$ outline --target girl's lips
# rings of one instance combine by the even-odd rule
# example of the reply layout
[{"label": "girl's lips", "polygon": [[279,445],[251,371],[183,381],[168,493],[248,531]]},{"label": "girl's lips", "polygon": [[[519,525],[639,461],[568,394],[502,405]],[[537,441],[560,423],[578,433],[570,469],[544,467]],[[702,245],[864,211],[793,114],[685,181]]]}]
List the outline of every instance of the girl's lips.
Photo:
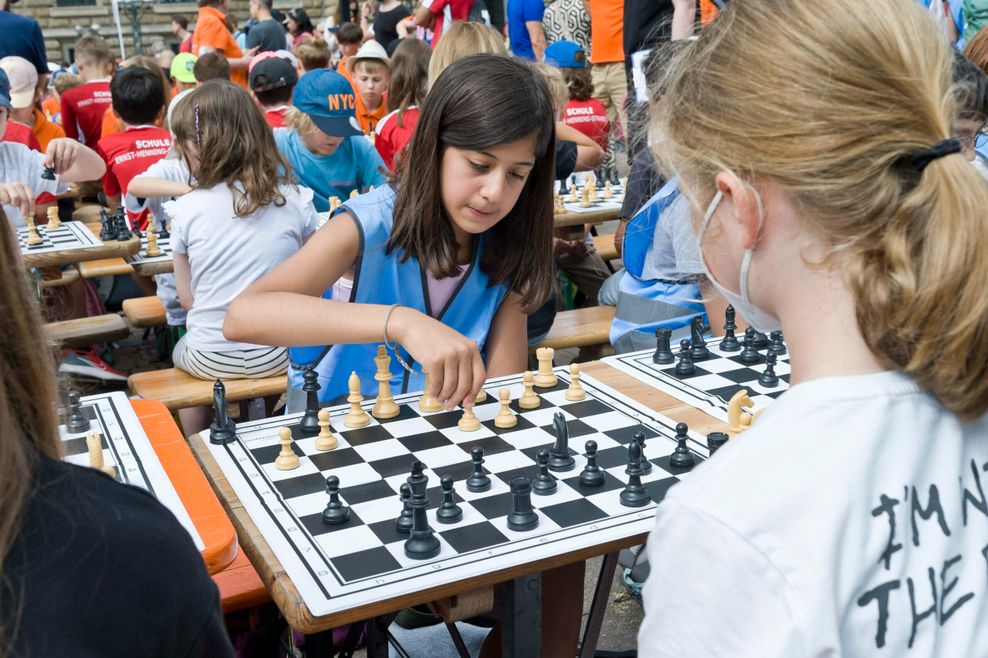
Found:
[{"label": "girl's lips", "polygon": [[477,210],[471,206],[467,206],[471,213],[478,217],[482,218],[491,216],[494,212],[484,212]]}]

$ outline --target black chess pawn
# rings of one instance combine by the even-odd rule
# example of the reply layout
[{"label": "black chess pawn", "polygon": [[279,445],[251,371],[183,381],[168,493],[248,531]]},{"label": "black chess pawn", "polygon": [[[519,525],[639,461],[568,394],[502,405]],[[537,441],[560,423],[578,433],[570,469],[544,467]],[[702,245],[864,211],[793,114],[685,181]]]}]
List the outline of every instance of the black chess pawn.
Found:
[{"label": "black chess pawn", "polygon": [[340,501],[339,484],[339,477],[331,475],[326,478],[326,490],[330,497],[329,502],[322,513],[323,522],[330,525],[338,525],[344,523],[350,519],[350,508]]},{"label": "black chess pawn", "polygon": [[629,481],[619,496],[620,504],[629,507],[639,507],[647,505],[651,500],[651,495],[641,482],[642,471],[641,464],[641,449],[637,441],[631,441],[628,445],[628,465],[626,472],[629,476]]},{"label": "black chess pawn", "polygon": [[315,436],[319,434],[320,430],[318,415],[320,408],[318,393],[321,387],[318,382],[318,375],[311,365],[305,368],[303,376],[303,384],[302,389],[305,393],[306,397],[306,405],[304,413],[299,424],[299,430],[303,436]]},{"label": "black chess pawn", "polygon": [[600,170],[595,171],[595,175],[596,181],[595,185],[598,190],[604,189],[605,185],[604,177],[604,173],[602,169],[598,169]]},{"label": "black chess pawn", "polygon": [[114,222],[115,230],[114,239],[118,241],[125,241],[130,240],[133,236],[128,224],[128,221],[125,213],[122,211],[116,215]]},{"label": "black chess pawn", "polygon": [[656,344],[656,349],[652,356],[653,363],[661,365],[666,365],[674,363],[676,357],[671,350],[671,338],[672,330],[668,328],[658,328],[655,330]]},{"label": "black chess pawn", "polygon": [[756,350],[760,350],[765,348],[769,346],[769,339],[767,335],[759,331],[755,330],[754,335],[753,345]]},{"label": "black chess pawn", "polygon": [[440,482],[443,495],[443,501],[436,513],[437,521],[444,524],[451,524],[459,522],[463,517],[463,512],[459,505],[454,501],[454,480],[452,475],[446,474],[441,477]]},{"label": "black chess pawn", "polygon": [[652,470],[652,464],[645,455],[645,442],[646,438],[644,432],[637,432],[633,435],[633,439],[640,445],[641,452],[642,475],[648,475]]},{"label": "black chess pawn", "polygon": [[137,224],[135,223],[132,228],[132,232],[133,236],[138,238],[139,239],[143,238],[142,232],[140,230]]},{"label": "black chess pawn", "polygon": [[670,457],[670,466],[675,468],[686,469],[692,468],[695,464],[695,459],[692,453],[690,452],[687,444],[688,440],[688,427],[686,423],[678,423],[676,427],[676,434],[677,446]]},{"label": "black chess pawn", "polygon": [[402,504],[402,509],[396,520],[396,532],[403,534],[409,534],[411,529],[413,516],[411,508],[408,503],[411,497],[411,491],[408,484],[404,483],[400,485],[400,500]]},{"label": "black chess pawn", "polygon": [[580,475],[579,481],[580,485],[587,487],[597,487],[602,486],[605,482],[605,477],[603,472],[596,463],[598,446],[595,440],[588,440],[585,445],[587,463]]},{"label": "black chess pawn", "polygon": [[729,437],[727,433],[723,432],[710,432],[707,436],[707,444],[710,455],[712,455],[724,445],[727,443]]},{"label": "black chess pawn", "polygon": [[538,467],[538,473],[533,483],[533,492],[537,495],[550,495],[556,492],[557,488],[557,483],[556,479],[549,471],[549,451],[543,448],[537,453]]},{"label": "black chess pawn", "polygon": [[770,333],[770,342],[768,350],[768,354],[773,354],[777,356],[781,356],[787,354],[787,349],[784,340],[783,331],[774,331]]},{"label": "black chess pawn", "polygon": [[430,502],[426,492],[428,477],[423,473],[424,465],[420,462],[414,462],[411,474],[407,479],[407,483],[411,491],[411,496],[407,504],[412,510],[412,526],[409,533],[409,537],[404,544],[404,551],[406,556],[411,559],[423,560],[437,556],[441,549],[441,545],[433,529],[429,526],[427,512]]},{"label": "black chess pawn", "polygon": [[115,239],[116,232],[113,225],[113,221],[110,216],[104,208],[100,208],[99,212],[101,224],[101,229],[99,234],[99,238],[104,241],[107,241]]},{"label": "black chess pawn", "polygon": [[779,378],[775,372],[775,367],[777,358],[774,353],[769,353],[766,358],[766,368],[758,380],[759,385],[768,388],[773,388],[779,385]]},{"label": "black chess pawn", "polygon": [[90,420],[83,415],[81,407],[81,398],[78,391],[73,390],[68,392],[68,416],[66,424],[66,430],[70,433],[88,432],[91,428]]},{"label": "black chess pawn", "polygon": [[491,481],[485,472],[483,467],[484,459],[484,449],[478,446],[471,449],[471,454],[474,470],[466,481],[467,490],[474,493],[478,493],[486,491],[491,488]]},{"label": "black chess pawn", "polygon": [[214,414],[214,419],[210,426],[210,430],[209,439],[211,443],[219,445],[227,444],[233,442],[236,438],[236,427],[234,422],[229,418],[228,413],[227,401],[225,395],[225,387],[220,379],[217,379],[214,384],[214,402],[213,406]]},{"label": "black chess pawn", "polygon": [[706,346],[706,342],[703,335],[704,331],[704,324],[702,316],[696,315],[691,321],[690,356],[693,362],[704,360],[710,358],[710,352]]},{"label": "black chess pawn", "polygon": [[55,168],[52,166],[45,166],[41,175],[40,176],[41,179],[51,181],[56,180]]},{"label": "black chess pawn", "polygon": [[158,240],[160,242],[170,237],[170,233],[168,230],[166,218],[162,218],[158,223],[157,228]]},{"label": "black chess pawn", "polygon": [[690,341],[685,338],[681,340],[680,347],[679,361],[675,368],[675,375],[680,376],[690,376],[695,374],[695,367],[692,361],[690,351]]},{"label": "black chess pawn", "polygon": [[725,314],[725,323],[723,328],[725,329],[725,335],[719,345],[720,350],[726,352],[735,352],[741,350],[741,346],[736,337],[735,332],[737,328],[736,319],[736,313],[734,307],[728,304]]},{"label": "black chess pawn", "polygon": [[761,356],[754,346],[754,340],[755,330],[750,326],[745,329],[744,340],[744,348],[738,357],[739,362],[746,364],[755,364],[761,362]]},{"label": "black chess pawn", "polygon": [[531,504],[532,483],[526,476],[517,476],[511,480],[509,484],[512,496],[512,510],[507,519],[507,526],[510,530],[518,532],[528,531],[537,527],[539,523],[539,518]]}]

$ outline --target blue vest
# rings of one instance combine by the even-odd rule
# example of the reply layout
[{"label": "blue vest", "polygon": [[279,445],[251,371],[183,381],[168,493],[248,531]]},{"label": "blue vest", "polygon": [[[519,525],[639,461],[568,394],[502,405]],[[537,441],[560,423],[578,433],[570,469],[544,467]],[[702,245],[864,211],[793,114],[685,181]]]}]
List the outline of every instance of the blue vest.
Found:
[{"label": "blue vest", "polygon": [[[402,249],[387,253],[386,247],[393,223],[394,191],[387,184],[371,192],[349,200],[341,206],[355,219],[361,236],[350,302],[387,305],[397,304],[423,312],[476,342],[483,351],[492,321],[508,290],[507,284],[490,285],[488,276],[480,269],[480,259],[487,236],[479,236],[473,259],[445,309],[432,309],[428,301],[428,286],[425,272],[414,255],[401,264]],[[304,347],[290,349],[293,365],[290,371],[290,380],[293,387],[302,388],[302,367],[317,360],[316,371],[319,376],[321,402],[328,402],[348,393],[348,378],[355,371],[361,379],[361,392],[366,397],[376,397],[378,386],[374,378],[376,370],[374,361],[379,343],[328,346],[323,348]],[[401,356],[417,373],[408,373],[390,351],[392,393],[419,391],[424,388],[424,375],[407,351],[401,347]],[[331,298],[331,291],[326,291],[325,298]]]},{"label": "blue vest", "polygon": [[642,279],[648,251],[654,238],[655,228],[667,210],[681,193],[678,188],[679,176],[672,179],[662,188],[630,219],[626,229],[622,251],[625,270],[619,284],[619,296],[614,319],[610,332],[610,341],[618,353],[655,347],[654,330],[661,327],[674,329],[674,338],[681,333],[688,335],[692,317],[705,312],[700,297],[699,285]]}]

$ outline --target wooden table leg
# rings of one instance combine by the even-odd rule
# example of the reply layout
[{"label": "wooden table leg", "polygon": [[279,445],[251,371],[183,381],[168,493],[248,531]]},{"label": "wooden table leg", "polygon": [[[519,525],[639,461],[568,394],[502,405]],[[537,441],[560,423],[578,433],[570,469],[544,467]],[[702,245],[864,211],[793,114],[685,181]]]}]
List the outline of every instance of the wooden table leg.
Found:
[{"label": "wooden table leg", "polygon": [[594,658],[602,624],[608,603],[611,585],[617,565],[619,552],[615,551],[604,555],[591,604],[578,658]]},{"label": "wooden table leg", "polygon": [[502,658],[515,658],[523,656],[539,656],[541,649],[541,573],[534,573],[503,584],[501,626],[502,624]]}]

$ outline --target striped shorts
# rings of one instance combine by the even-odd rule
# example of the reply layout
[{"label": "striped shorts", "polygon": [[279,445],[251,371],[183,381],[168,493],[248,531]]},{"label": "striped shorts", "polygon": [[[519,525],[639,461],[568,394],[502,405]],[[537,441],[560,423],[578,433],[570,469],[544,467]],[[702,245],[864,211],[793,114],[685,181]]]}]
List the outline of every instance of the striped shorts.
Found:
[{"label": "striped shorts", "polygon": [[269,377],[287,372],[289,361],[287,349],[283,347],[264,347],[246,350],[234,350],[218,352],[198,350],[189,346],[185,335],[180,339],[173,350],[172,359],[176,367],[200,379],[244,379]]}]

